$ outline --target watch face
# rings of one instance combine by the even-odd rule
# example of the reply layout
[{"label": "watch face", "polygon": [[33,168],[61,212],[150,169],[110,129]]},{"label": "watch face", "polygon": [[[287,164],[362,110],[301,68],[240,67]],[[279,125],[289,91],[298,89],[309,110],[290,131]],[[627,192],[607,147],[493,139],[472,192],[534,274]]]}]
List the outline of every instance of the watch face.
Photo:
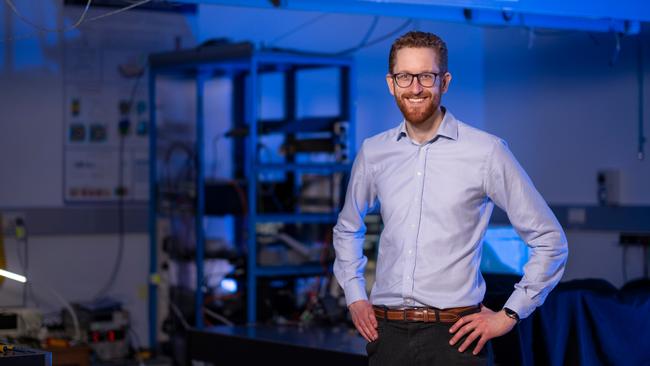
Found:
[{"label": "watch face", "polygon": [[504,308],[505,314],[514,319],[519,320],[519,318],[518,314],[514,311],[508,308]]}]

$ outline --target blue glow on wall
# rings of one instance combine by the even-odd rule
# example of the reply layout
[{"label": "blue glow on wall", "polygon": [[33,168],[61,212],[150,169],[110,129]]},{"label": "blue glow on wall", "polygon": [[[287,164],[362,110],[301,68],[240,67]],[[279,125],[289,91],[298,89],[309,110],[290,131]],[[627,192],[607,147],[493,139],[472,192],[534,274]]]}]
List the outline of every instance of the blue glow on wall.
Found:
[{"label": "blue glow on wall", "polygon": [[512,226],[490,226],[487,231],[484,239],[481,265],[480,269],[484,273],[512,274],[523,275],[523,268],[529,257],[529,249],[525,242],[522,240]]}]

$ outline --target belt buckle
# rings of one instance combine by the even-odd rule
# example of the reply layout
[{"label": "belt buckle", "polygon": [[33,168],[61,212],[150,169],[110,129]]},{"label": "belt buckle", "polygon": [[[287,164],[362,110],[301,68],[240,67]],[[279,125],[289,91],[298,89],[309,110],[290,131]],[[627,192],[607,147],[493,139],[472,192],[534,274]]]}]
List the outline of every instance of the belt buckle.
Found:
[{"label": "belt buckle", "polygon": [[424,308],[423,311],[424,318],[424,322],[429,322],[429,312],[427,308]]}]

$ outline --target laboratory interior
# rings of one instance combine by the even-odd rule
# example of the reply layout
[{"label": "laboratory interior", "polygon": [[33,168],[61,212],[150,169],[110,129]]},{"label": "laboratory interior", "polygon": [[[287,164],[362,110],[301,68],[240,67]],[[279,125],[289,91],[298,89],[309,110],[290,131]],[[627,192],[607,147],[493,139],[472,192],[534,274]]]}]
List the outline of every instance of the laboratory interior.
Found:
[{"label": "laboratory interior", "polygon": [[194,366],[269,365],[456,365],[451,356],[473,365],[650,365],[650,111],[650,2],[639,0],[0,0],[0,365],[190,365]]}]

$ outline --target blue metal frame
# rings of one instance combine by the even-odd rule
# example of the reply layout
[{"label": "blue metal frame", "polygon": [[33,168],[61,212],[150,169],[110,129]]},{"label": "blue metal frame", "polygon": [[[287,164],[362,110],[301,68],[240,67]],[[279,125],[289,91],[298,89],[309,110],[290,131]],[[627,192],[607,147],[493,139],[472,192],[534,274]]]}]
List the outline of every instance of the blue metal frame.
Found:
[{"label": "blue metal frame", "polygon": [[644,52],[642,37],[640,35],[637,39],[637,75],[638,97],[638,143],[637,156],[639,160],[644,160],[645,156],[645,148],[644,148],[646,140],[644,129],[644,83],[645,77],[643,51]]},{"label": "blue metal frame", "polygon": [[199,329],[203,329],[203,313],[202,309],[203,305],[204,256],[205,238],[204,224],[205,206],[204,141],[204,86],[207,77],[205,71],[199,70],[196,79],[196,140],[195,144],[196,148],[196,167],[197,172],[196,179],[196,213],[195,218],[196,254],[195,258],[196,264],[196,280],[195,303],[195,326]]},{"label": "blue metal frame", "polygon": [[149,330],[149,342],[150,348],[155,350],[157,347],[157,285],[155,277],[157,273],[157,202],[157,170],[156,151],[157,147],[156,108],[156,82],[155,84],[156,73],[150,69],[149,72],[149,108],[150,119],[149,126],[149,231],[150,242],[149,255],[150,260],[148,284]]},{"label": "blue metal frame", "polygon": [[[638,34],[641,27],[640,23],[650,21],[650,5],[638,0],[619,0],[615,2],[608,0],[575,1],[557,0],[532,1],[476,0],[281,0],[277,6],[267,0],[200,0],[201,3],[207,3],[230,6],[265,8],[277,8],[289,10],[312,11],[351,14],[360,14],[421,19],[485,25],[513,26],[537,28],[564,29],[632,34]],[[186,3],[197,3],[199,0],[177,0]]]},{"label": "blue metal frame", "polygon": [[246,104],[245,112],[249,127],[249,134],[246,157],[246,175],[248,182],[248,203],[249,207],[248,212],[248,232],[247,249],[248,253],[247,268],[247,319],[249,323],[255,323],[257,310],[256,308],[257,294],[257,245],[256,241],[257,205],[257,185],[256,174],[254,168],[256,156],[257,139],[258,95],[257,85],[258,83],[258,57],[254,54],[250,61],[250,73],[248,79],[247,100],[252,102]]}]

